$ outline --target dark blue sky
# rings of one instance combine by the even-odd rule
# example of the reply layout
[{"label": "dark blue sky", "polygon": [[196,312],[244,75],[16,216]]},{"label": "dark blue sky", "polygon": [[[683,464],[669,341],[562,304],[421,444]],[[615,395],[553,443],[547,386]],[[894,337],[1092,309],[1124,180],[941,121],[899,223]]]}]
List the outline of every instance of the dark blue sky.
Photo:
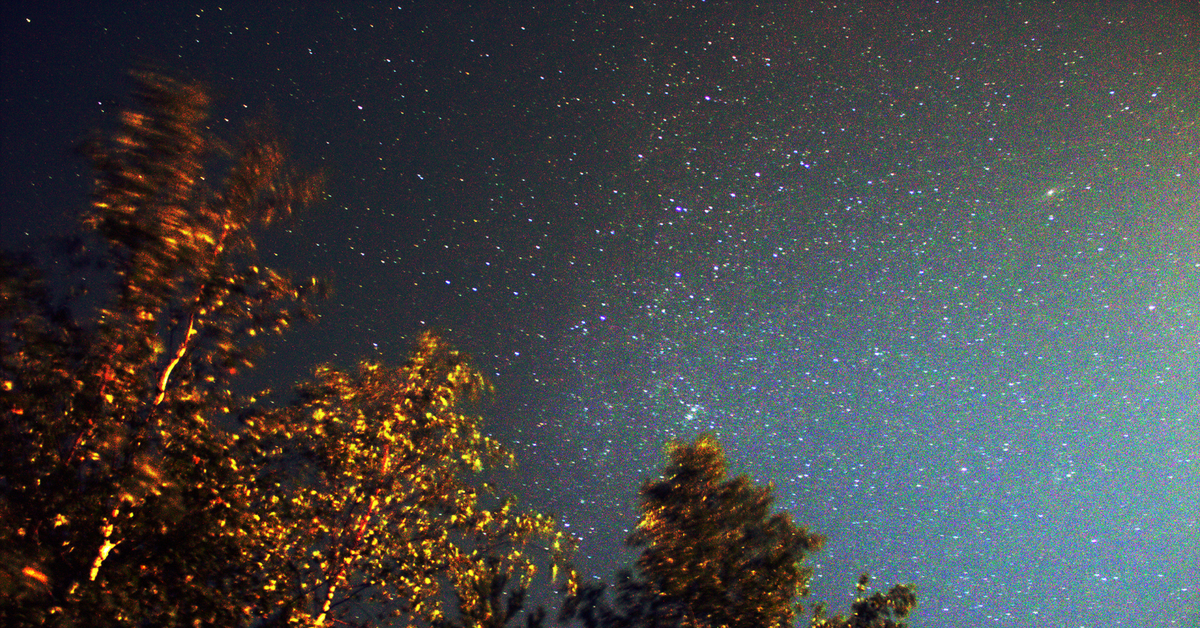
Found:
[{"label": "dark blue sky", "polygon": [[398,361],[420,328],[437,326],[492,373],[500,393],[488,411],[493,431],[515,449],[522,467],[511,480],[529,507],[556,512],[583,540],[579,561],[586,575],[606,578],[628,558],[619,545],[635,517],[635,487],[660,466],[666,441],[714,431],[737,470],[776,484],[779,505],[831,540],[816,562],[815,598],[844,602],[860,569],[872,570],[880,584],[915,581],[921,590],[917,626],[1180,626],[1197,612],[1200,413],[1200,19],[1191,3],[938,3],[558,2],[545,5],[449,2],[369,4],[245,3],[197,8],[147,1],[114,8],[12,2],[4,9],[0,64],[3,246],[22,250],[67,227],[88,190],[86,173],[70,147],[128,100],[127,68],[149,59],[203,79],[221,97],[214,124],[232,134],[249,114],[271,107],[301,164],[330,173],[330,198],[268,244],[281,266],[332,276],[336,290],[318,326],[296,332],[265,367],[271,379],[293,382],[319,362],[381,356]]}]

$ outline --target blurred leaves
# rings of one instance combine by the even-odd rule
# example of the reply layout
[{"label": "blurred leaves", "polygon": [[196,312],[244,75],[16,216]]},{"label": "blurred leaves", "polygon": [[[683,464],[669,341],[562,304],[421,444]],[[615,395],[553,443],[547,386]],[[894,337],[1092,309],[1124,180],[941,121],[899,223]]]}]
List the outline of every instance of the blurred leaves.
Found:
[{"label": "blurred leaves", "polygon": [[[402,624],[449,628],[501,628],[524,616],[527,627],[544,625],[544,611],[526,612],[527,590],[543,565],[566,596],[560,617],[590,627],[782,627],[795,625],[810,575],[804,556],[821,548],[824,539],[773,510],[773,488],[727,476],[724,451],[712,436],[670,446],[662,476],[641,486],[641,519],[627,543],[638,552],[635,573],[623,573],[615,587],[579,586],[569,559],[576,543],[550,517],[520,510],[513,499],[482,482],[481,474],[513,465],[513,456],[485,432],[475,409],[492,388],[472,362],[432,332],[420,335],[401,366],[367,361],[347,370],[324,364],[289,399],[234,393],[236,373],[252,368],[267,338],[313,316],[312,300],[324,291],[316,278],[295,280],[257,260],[255,242],[261,231],[320,197],[320,177],[295,173],[269,123],[253,122],[237,145],[216,137],[207,124],[210,99],[204,86],[143,68],[134,72],[135,106],[121,113],[115,129],[82,145],[95,177],[75,261],[108,271],[108,290],[71,289],[61,305],[31,260],[0,256],[0,623],[7,626],[293,626]],[[828,617],[818,606],[811,625],[826,628],[898,628],[917,600],[909,585],[868,594],[865,574],[849,616]],[[85,294],[96,307],[71,308]]]},{"label": "blurred leaves", "polygon": [[[474,479],[482,469],[510,466],[513,458],[495,440],[482,434],[479,416],[458,412],[460,404],[477,400],[491,387],[467,360],[433,334],[421,335],[407,363],[397,368],[364,362],[351,374],[327,366],[318,368],[313,382],[301,388],[297,404],[263,418],[264,477],[280,477],[261,493],[266,505],[286,503],[291,515],[272,530],[287,568],[277,585],[300,597],[317,586],[309,612],[320,624],[335,605],[353,601],[357,618],[382,614],[371,609],[393,609],[445,626],[443,600],[457,598],[459,615],[475,622],[466,625],[505,625],[536,567],[528,551],[549,546],[554,564],[563,564],[573,543],[548,516],[516,513],[513,502],[481,493]],[[506,597],[504,588],[515,577],[519,585]],[[290,522],[307,522],[301,530]]]},{"label": "blurred leaves", "polygon": [[908,616],[917,603],[915,588],[911,585],[896,585],[886,593],[876,591],[868,596],[867,592],[871,579],[869,575],[864,573],[859,578],[857,584],[858,595],[851,605],[850,615],[838,615],[832,618],[826,618],[824,605],[818,605],[814,613],[812,623],[813,628],[904,628],[907,624],[901,620]]},{"label": "blurred leaves", "polygon": [[510,465],[512,456],[480,430],[480,417],[461,411],[491,389],[469,361],[434,335],[422,335],[401,367],[366,362],[350,373],[322,366],[289,404],[234,393],[234,375],[252,367],[266,339],[313,315],[311,302],[324,288],[314,277],[297,281],[257,260],[255,241],[261,231],[320,197],[321,178],[292,171],[285,148],[266,122],[253,122],[236,145],[215,136],[207,123],[211,100],[205,87],[147,68],[133,72],[135,105],[120,113],[115,130],[86,141],[79,149],[91,165],[95,181],[76,254],[81,265],[107,270],[107,291],[67,290],[68,299],[87,294],[95,308],[60,307],[32,261],[0,256],[0,571],[0,624],[12,626],[279,625],[361,624],[393,616],[440,625],[502,626],[520,611],[537,559],[548,558],[571,580],[566,560],[573,543],[548,516],[520,513],[506,497],[480,492],[479,471]]},{"label": "blurred leaves", "polygon": [[807,621],[800,600],[807,597],[811,571],[804,563],[807,554],[821,550],[825,538],[795,524],[787,513],[772,513],[773,486],[755,486],[745,475],[729,479],[723,450],[717,439],[705,434],[694,441],[672,443],[667,450],[669,461],[658,479],[647,481],[641,488],[641,517],[627,544],[640,550],[633,572],[621,572],[615,586],[589,585],[566,597],[559,619],[578,622],[586,628],[731,628],[792,627],[809,621],[812,628],[903,628],[902,620],[917,603],[913,587],[900,584],[886,593],[865,594],[871,578],[863,573],[858,582],[859,596],[852,605],[851,616],[826,617],[823,605],[817,604]]},{"label": "blurred leaves", "polygon": [[646,482],[641,488],[641,518],[627,543],[640,550],[635,574],[624,574],[615,588],[612,602],[604,600],[602,587],[591,588],[568,600],[563,616],[579,619],[586,626],[679,626],[774,627],[793,626],[799,599],[806,595],[810,571],[804,564],[805,554],[819,550],[824,539],[793,523],[788,514],[770,512],[773,501],[773,487],[754,486],[746,476],[728,479],[723,449],[712,436],[703,436],[691,443],[673,443],[668,450],[669,462],[659,479]]}]

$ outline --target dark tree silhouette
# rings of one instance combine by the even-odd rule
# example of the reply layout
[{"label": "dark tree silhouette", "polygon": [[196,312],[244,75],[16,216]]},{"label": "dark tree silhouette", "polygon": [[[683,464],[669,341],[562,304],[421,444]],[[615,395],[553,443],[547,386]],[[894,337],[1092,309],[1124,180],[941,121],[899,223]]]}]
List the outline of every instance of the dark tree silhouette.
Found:
[{"label": "dark tree silhouette", "polygon": [[627,543],[640,551],[634,571],[621,573],[615,586],[589,585],[565,600],[560,620],[576,621],[588,628],[719,628],[788,627],[807,622],[819,628],[902,628],[897,620],[907,615],[916,602],[912,587],[902,586],[864,598],[870,578],[864,574],[859,581],[860,597],[853,603],[851,616],[826,617],[822,605],[817,605],[811,617],[805,614],[800,600],[807,596],[811,570],[804,565],[805,555],[820,550],[825,539],[794,523],[787,513],[771,513],[773,487],[753,485],[745,475],[729,479],[723,450],[715,438],[705,435],[690,443],[673,443],[668,450],[669,461],[660,478],[646,482],[641,489],[641,519]]},{"label": "dark tree silhouette", "polygon": [[840,615],[830,618],[825,617],[824,605],[817,605],[812,622],[812,628],[903,628],[907,625],[902,621],[917,604],[915,588],[910,585],[896,585],[886,593],[876,592],[867,595],[867,589],[871,580],[869,574],[861,574],[857,584],[858,595],[851,605],[850,615]]},{"label": "dark tree silhouette", "polygon": [[728,479],[723,450],[714,438],[704,435],[691,444],[676,444],[669,449],[670,462],[660,479],[647,482],[641,489],[641,519],[627,543],[642,551],[635,565],[651,596],[665,602],[654,604],[653,625],[760,627],[790,626],[795,616],[797,598],[806,596],[810,570],[802,564],[806,553],[819,550],[824,539],[795,524],[787,513],[771,513],[773,487],[754,487],[746,476]]}]

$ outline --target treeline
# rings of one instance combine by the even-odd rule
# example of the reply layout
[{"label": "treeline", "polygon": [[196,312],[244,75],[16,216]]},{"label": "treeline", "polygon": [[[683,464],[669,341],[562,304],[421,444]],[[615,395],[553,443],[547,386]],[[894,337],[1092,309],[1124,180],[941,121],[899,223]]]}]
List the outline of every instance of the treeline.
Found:
[{"label": "treeline", "polygon": [[[772,509],[772,489],[727,476],[722,447],[710,437],[673,445],[662,475],[641,487],[641,519],[628,542],[641,556],[612,586],[579,586],[570,562],[574,541],[551,517],[517,508],[513,497],[481,481],[481,472],[511,465],[512,455],[483,431],[475,405],[490,386],[471,361],[431,333],[420,334],[406,361],[398,366],[365,361],[350,371],[322,365],[281,404],[276,394],[239,394],[232,382],[265,351],[264,341],[311,317],[323,283],[267,267],[255,254],[260,233],[321,197],[321,177],[296,173],[269,124],[253,121],[236,143],[214,136],[208,123],[211,100],[204,86],[151,70],[134,71],[134,102],[108,131],[81,145],[95,182],[67,260],[106,281],[49,287],[32,260],[0,256],[0,622],[7,626],[372,626],[495,627],[560,623],[590,627],[899,626],[916,602],[910,586],[868,594],[866,575],[848,615],[832,617],[800,605],[810,573],[803,562],[824,540]],[[540,569],[562,597],[558,617],[526,607],[526,595]]]}]

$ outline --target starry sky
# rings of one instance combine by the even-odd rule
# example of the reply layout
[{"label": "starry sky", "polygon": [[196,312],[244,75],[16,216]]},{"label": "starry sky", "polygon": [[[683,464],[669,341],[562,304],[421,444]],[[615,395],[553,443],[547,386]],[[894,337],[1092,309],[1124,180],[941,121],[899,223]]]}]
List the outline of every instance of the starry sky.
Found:
[{"label": "starry sky", "polygon": [[620,545],[636,516],[636,487],[661,466],[666,442],[713,431],[725,446],[733,469],[776,486],[778,506],[830,539],[815,557],[814,598],[845,604],[858,571],[870,570],[879,585],[914,581],[921,595],[915,626],[1196,626],[1200,603],[1200,156],[1200,14],[1191,2],[460,2],[268,3],[6,3],[0,47],[3,212],[0,244],[11,250],[45,250],[41,240],[71,226],[89,182],[72,146],[130,100],[125,70],[146,60],[201,78],[219,97],[213,127],[233,136],[250,114],[271,110],[301,166],[328,172],[329,199],[265,242],[272,263],[331,278],[336,289],[319,322],[282,340],[260,377],[291,383],[325,360],[348,366],[361,356],[399,361],[419,330],[434,326],[475,357],[498,387],[487,424],[517,455],[521,469],[506,480],[529,507],[554,513],[583,540],[577,560],[586,578],[608,578],[631,557]]}]

